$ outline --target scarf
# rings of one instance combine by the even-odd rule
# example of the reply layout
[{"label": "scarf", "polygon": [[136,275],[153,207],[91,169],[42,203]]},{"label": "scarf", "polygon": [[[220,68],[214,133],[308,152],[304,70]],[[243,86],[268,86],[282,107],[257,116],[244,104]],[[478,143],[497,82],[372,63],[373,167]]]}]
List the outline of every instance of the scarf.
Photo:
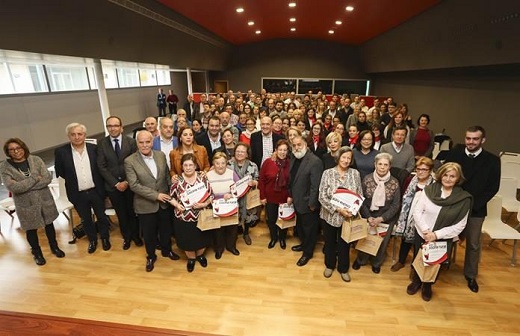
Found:
[{"label": "scarf", "polygon": [[[250,162],[247,158],[241,167],[239,166],[237,162],[233,159],[232,163],[234,172],[240,177],[238,178],[242,178],[246,176],[247,172]],[[246,201],[246,197],[244,196],[238,200],[240,216],[240,218],[245,219],[247,215]]]},{"label": "scarf", "polygon": [[313,135],[313,141],[315,144],[319,144],[320,136],[318,135]]},{"label": "scarf", "polygon": [[391,176],[389,171],[385,176],[379,178],[379,176],[374,170],[373,175],[374,180],[377,184],[377,186],[373,193],[372,200],[370,208],[371,211],[375,211],[379,209],[379,207],[385,206],[386,198],[385,183],[389,181]]},{"label": "scarf", "polygon": [[276,176],[275,182],[274,191],[281,191],[285,188],[287,187],[287,180],[285,176],[284,175],[284,170],[287,165],[289,161],[287,158],[285,159],[276,159],[275,162],[276,166],[277,164],[278,170]]},{"label": "scarf", "polygon": [[442,207],[437,218],[432,231],[435,231],[452,225],[458,222],[464,218],[472,206],[472,197],[468,192],[464,191],[461,187],[457,186],[454,187],[450,196],[446,198],[441,198],[442,188],[442,184],[438,182],[425,187],[424,192],[429,199],[436,205]]}]

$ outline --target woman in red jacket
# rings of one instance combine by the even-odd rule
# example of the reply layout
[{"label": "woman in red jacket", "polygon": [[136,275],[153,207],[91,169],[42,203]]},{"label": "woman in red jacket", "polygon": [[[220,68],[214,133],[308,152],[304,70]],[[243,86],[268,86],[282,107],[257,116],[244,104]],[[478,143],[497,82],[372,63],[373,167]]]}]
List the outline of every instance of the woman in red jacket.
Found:
[{"label": "woman in red jacket", "polygon": [[289,196],[288,189],[290,161],[288,157],[289,143],[282,139],[277,142],[272,158],[268,158],[261,166],[259,178],[260,199],[262,204],[265,205],[267,221],[270,233],[270,241],[267,247],[270,249],[274,247],[278,240],[282,249],[286,249],[286,241],[287,229],[280,229],[276,224],[278,216],[278,208],[280,204],[287,203]]}]

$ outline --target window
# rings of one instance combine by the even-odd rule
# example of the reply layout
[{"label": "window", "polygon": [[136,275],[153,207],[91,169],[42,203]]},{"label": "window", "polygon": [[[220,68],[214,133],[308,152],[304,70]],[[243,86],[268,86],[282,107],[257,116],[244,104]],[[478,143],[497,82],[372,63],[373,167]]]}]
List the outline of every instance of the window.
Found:
[{"label": "window", "polygon": [[47,68],[51,91],[55,91],[57,92],[61,91],[84,90],[89,90],[89,82],[86,69],[85,67],[81,67],[49,66]]},{"label": "window", "polygon": [[157,69],[156,71],[157,75],[157,79],[158,85],[171,85],[171,82],[170,71],[168,70]]},{"label": "window", "polygon": [[262,81],[262,87],[268,92],[274,93],[283,92],[289,92],[296,91],[296,86],[297,82],[296,79],[281,79],[263,78]]},{"label": "window", "polygon": [[333,80],[308,79],[300,79],[298,82],[298,94],[307,94],[310,90],[313,94],[317,94],[320,90],[324,94],[332,94],[333,90]]},{"label": "window", "polygon": [[104,80],[106,89],[119,88],[117,75],[115,66],[113,63],[115,62],[102,61],[102,67]]},{"label": "window", "polygon": [[126,87],[138,87],[140,86],[138,69],[126,68],[117,68],[118,79],[119,81],[119,85],[121,88]]},{"label": "window", "polygon": [[141,69],[139,69],[139,73],[141,86],[157,86],[157,80],[155,70]]},{"label": "window", "polygon": [[9,94],[14,93],[14,89],[12,83],[10,79],[9,69],[7,63],[0,63],[0,94]]},{"label": "window", "polygon": [[368,81],[364,80],[335,80],[335,86],[334,93],[339,94],[351,94],[364,95],[368,95],[367,89],[367,85]]}]

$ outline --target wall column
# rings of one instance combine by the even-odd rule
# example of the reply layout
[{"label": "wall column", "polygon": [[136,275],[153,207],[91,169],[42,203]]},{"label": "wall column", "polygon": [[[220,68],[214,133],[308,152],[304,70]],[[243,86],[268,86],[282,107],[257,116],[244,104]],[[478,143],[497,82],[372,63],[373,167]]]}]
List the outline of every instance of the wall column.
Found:
[{"label": "wall column", "polygon": [[97,88],[100,106],[101,108],[102,121],[103,129],[105,130],[105,134],[108,135],[105,125],[105,120],[110,116],[110,112],[109,107],[104,80],[103,70],[102,69],[101,60],[95,58],[94,63],[94,71]]}]

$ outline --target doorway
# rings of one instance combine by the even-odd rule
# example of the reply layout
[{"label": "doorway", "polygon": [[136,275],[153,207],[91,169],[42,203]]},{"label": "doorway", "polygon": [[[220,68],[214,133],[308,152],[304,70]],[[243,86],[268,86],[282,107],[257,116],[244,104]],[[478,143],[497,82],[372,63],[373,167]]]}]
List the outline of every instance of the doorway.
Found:
[{"label": "doorway", "polygon": [[218,93],[227,93],[229,84],[227,80],[215,80],[214,83],[214,88],[213,92]]}]

